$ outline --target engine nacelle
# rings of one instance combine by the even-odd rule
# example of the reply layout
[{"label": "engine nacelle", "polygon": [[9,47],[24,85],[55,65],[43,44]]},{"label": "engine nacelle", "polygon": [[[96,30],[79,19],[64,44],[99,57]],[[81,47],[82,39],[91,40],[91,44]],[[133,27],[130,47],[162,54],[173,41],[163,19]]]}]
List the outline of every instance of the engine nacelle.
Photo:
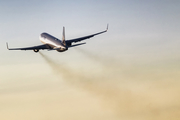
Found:
[{"label": "engine nacelle", "polygon": [[39,52],[39,49],[34,49],[34,53],[35,51],[36,53]]},{"label": "engine nacelle", "polygon": [[73,45],[71,44],[73,43],[69,43],[65,45],[70,46]]},{"label": "engine nacelle", "polygon": [[69,49],[68,48],[67,46],[66,49],[57,49],[58,52],[63,52]]}]

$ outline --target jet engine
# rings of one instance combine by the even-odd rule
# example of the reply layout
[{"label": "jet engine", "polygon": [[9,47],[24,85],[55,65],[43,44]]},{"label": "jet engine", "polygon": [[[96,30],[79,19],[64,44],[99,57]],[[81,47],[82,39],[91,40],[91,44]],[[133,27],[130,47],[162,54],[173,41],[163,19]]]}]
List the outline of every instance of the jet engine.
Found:
[{"label": "jet engine", "polygon": [[34,53],[35,51],[36,53],[39,52],[39,49],[34,49]]}]

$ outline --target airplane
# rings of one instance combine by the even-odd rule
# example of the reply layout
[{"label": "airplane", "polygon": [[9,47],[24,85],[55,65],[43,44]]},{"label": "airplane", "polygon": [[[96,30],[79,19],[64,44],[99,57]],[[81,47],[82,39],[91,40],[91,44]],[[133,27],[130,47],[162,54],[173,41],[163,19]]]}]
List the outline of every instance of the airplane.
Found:
[{"label": "airplane", "polygon": [[71,44],[73,43],[80,42],[80,41],[88,39],[97,35],[101,34],[105,32],[107,32],[108,28],[108,24],[107,26],[107,29],[101,32],[100,32],[90,35],[78,38],[67,40],[65,40],[65,27],[63,27],[63,29],[62,40],[59,39],[47,33],[42,33],[39,37],[40,41],[44,44],[42,45],[35,46],[31,47],[19,48],[10,48],[8,47],[8,43],[6,43],[7,49],[10,50],[32,50],[37,53],[38,52],[40,51],[38,50],[45,50],[43,49],[51,50],[55,50],[59,52],[63,52],[67,50],[69,49],[67,48],[69,48],[85,44],[87,43]]}]

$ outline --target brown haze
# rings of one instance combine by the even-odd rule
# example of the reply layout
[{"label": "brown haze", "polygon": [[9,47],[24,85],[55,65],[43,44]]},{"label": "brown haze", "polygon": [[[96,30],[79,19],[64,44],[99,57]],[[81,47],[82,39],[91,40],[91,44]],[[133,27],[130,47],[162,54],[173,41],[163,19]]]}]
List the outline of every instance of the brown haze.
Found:
[{"label": "brown haze", "polygon": [[82,53],[93,60],[101,63],[102,67],[102,72],[95,75],[92,75],[90,72],[82,75],[80,71],[75,71],[63,64],[57,63],[42,53],[40,54],[46,61],[50,66],[59,79],[63,78],[62,79],[71,86],[89,93],[94,97],[100,99],[100,105],[103,109],[107,111],[111,111],[114,115],[118,117],[117,119],[128,120],[179,120],[180,116],[180,87],[179,89],[180,82],[178,81],[180,78],[180,73],[179,69],[170,68],[162,66],[150,65],[144,65],[146,66],[138,65],[133,65],[130,67],[125,65],[121,65],[114,62],[112,64],[108,62],[105,59],[92,54],[89,51],[81,50]]}]

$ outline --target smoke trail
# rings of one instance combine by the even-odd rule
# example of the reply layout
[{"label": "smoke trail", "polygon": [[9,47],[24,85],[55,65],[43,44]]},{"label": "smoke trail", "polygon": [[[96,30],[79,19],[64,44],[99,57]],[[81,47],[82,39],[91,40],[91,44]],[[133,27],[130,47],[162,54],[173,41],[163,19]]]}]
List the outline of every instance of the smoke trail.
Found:
[{"label": "smoke trail", "polygon": [[[59,76],[60,74],[64,79],[64,80],[72,85],[72,84],[79,88],[80,88],[89,92],[97,96],[101,97],[104,102],[104,100],[107,101],[102,103],[107,105],[104,106],[108,107],[110,106],[117,112],[118,107],[126,106],[127,105],[126,102],[128,98],[128,101],[131,97],[131,94],[128,93],[128,91],[121,91],[121,93],[118,92],[121,90],[119,90],[113,86],[112,87],[105,83],[100,82],[96,82],[98,81],[98,78],[88,78],[82,75],[76,74],[75,74],[71,71],[66,68],[63,67],[56,63],[46,56],[44,54],[40,53],[40,54],[46,61],[50,66],[56,74],[57,75]],[[123,95],[123,99],[122,97]],[[108,109],[107,107],[106,109]]]},{"label": "smoke trail", "polygon": [[[143,76],[142,73],[135,75],[134,78],[129,77],[123,78],[125,77],[118,76],[119,78],[117,79],[121,79],[132,80],[125,83],[122,83],[118,82],[118,84],[123,84],[125,86],[130,86],[129,82],[137,81],[138,83],[138,79],[143,79],[144,83],[142,84],[136,85],[137,83],[131,87],[137,86],[138,87],[147,87],[147,88],[151,86],[154,87],[153,90],[149,90],[144,88],[138,88],[137,90],[133,88],[122,87],[118,87],[117,83],[114,80],[115,78],[104,75],[103,79],[101,79],[101,76],[89,77],[85,76],[87,75],[78,74],[71,70],[65,66],[58,64],[43,54],[41,53],[39,54],[43,57],[53,70],[59,77],[63,77],[64,78],[62,79],[78,88],[85,90],[89,92],[97,97],[101,98],[102,102],[102,106],[106,109],[111,109],[119,118],[124,119],[153,120],[151,119],[159,120],[178,119],[180,116],[180,108],[179,110],[180,105],[179,100],[180,102],[180,96],[178,96],[178,90],[180,93],[180,90],[175,86],[176,90],[175,88],[168,85],[164,86],[164,85],[161,86],[164,88],[167,88],[163,90],[165,91],[160,91],[162,90],[154,85],[160,84],[159,85],[163,84],[162,83],[162,79],[166,78],[164,77],[158,78],[160,81],[153,82],[149,82],[145,81],[145,80],[147,76],[152,79],[153,79],[156,74],[153,75],[148,73]],[[156,95],[159,95],[164,98],[167,98],[158,100]],[[105,79],[111,79],[111,82],[106,82]],[[170,88],[170,90],[175,94],[168,93]],[[178,101],[174,101],[175,98]],[[167,96],[171,96],[170,98]],[[163,92],[166,91],[168,92]]]},{"label": "smoke trail", "polygon": [[[124,73],[123,69],[126,70],[125,69],[125,68],[123,64],[122,65],[120,61],[121,60],[117,61],[115,59],[102,56],[100,56],[89,51],[84,49],[78,48],[76,48],[74,49],[81,53],[86,57],[101,65],[101,69],[104,75],[105,73],[106,75],[106,81],[108,77],[110,79],[108,79],[109,81],[112,76],[114,80],[117,79],[119,79],[121,74],[122,74],[123,71]],[[124,68],[122,69],[120,68]],[[102,76],[104,76],[103,74]]]},{"label": "smoke trail", "polygon": [[62,77],[67,81],[65,82],[72,82],[70,83],[77,82],[78,79],[78,81],[84,78],[81,77],[83,76],[78,75],[71,71],[70,70],[69,68],[62,66],[64,65],[59,64],[52,60],[48,57],[42,53],[40,52],[39,51],[40,54],[52,69],[57,76]]},{"label": "smoke trail", "polygon": [[118,65],[119,66],[120,66],[119,62],[115,61],[115,59],[111,59],[106,57],[99,56],[95,54],[94,54],[91,52],[87,50],[79,48],[75,48],[75,50],[76,50],[84,55],[92,60],[95,60],[93,61],[97,62],[105,67],[113,67]]}]

